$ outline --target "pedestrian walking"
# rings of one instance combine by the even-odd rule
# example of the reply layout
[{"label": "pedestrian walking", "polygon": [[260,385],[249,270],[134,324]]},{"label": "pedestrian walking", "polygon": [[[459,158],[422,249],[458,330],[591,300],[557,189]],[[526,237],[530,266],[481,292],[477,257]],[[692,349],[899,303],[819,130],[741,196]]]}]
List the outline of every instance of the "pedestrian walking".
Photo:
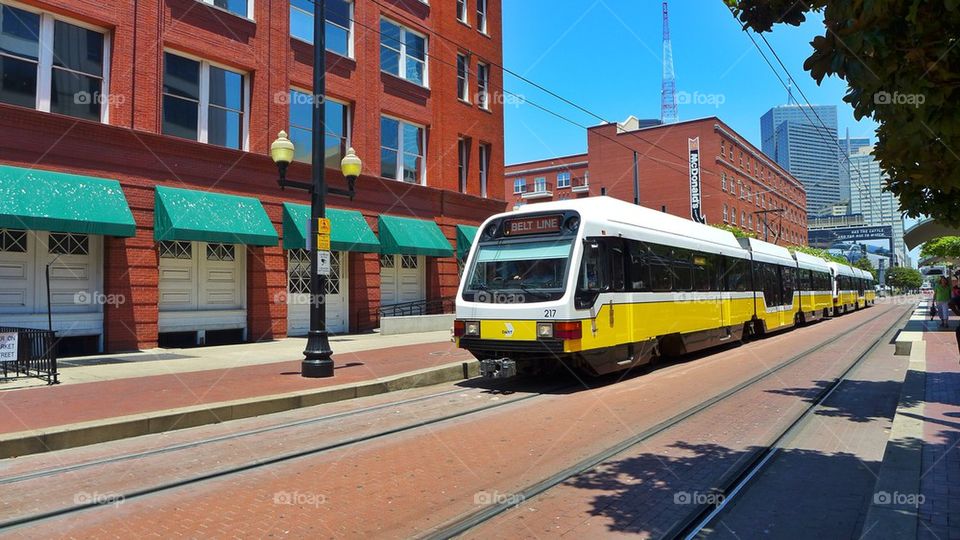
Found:
[{"label": "pedestrian walking", "polygon": [[934,288],[934,302],[941,321],[940,328],[948,328],[949,312],[948,304],[950,303],[951,299],[952,290],[950,282],[945,276],[939,278]]}]

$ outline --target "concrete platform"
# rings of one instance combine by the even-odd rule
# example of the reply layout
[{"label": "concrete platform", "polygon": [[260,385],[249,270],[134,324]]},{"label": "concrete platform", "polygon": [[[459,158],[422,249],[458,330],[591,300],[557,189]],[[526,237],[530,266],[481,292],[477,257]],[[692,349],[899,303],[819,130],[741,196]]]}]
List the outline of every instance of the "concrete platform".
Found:
[{"label": "concrete platform", "polygon": [[863,529],[863,538],[960,538],[960,452],[960,384],[960,358],[955,331],[959,322],[953,317],[949,329],[939,329],[939,320],[930,321],[925,302],[921,303],[913,317],[896,339],[897,351],[908,350],[910,360],[883,460],[874,495]]},{"label": "concrete platform", "polygon": [[[252,351],[244,351],[242,357],[231,357],[230,351],[202,351],[212,356],[209,361],[169,359],[152,362],[98,365],[63,369],[65,384],[3,391],[0,396],[0,458],[43,452],[254,416],[370,395],[464,379],[477,375],[477,364],[470,354],[454,347],[446,333],[446,340],[418,344],[396,345],[415,340],[410,335],[380,343],[388,346],[348,352],[335,344],[336,376],[328,379],[305,379],[300,374],[299,354],[289,354],[283,362],[267,353],[259,357],[260,363],[249,363],[258,356]],[[140,368],[152,375],[135,376]],[[440,337],[420,335],[420,340]],[[80,377],[72,377],[74,369]]]}]

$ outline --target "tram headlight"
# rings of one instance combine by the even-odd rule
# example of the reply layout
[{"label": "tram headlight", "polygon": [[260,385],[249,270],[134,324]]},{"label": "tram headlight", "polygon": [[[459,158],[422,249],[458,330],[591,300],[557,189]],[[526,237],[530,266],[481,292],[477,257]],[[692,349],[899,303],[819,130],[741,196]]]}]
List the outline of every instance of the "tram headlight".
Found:
[{"label": "tram headlight", "polygon": [[480,321],[464,321],[464,336],[479,337],[480,335]]},{"label": "tram headlight", "polygon": [[538,338],[551,338],[554,336],[553,323],[544,323],[540,322],[542,323],[537,323],[537,334]]}]

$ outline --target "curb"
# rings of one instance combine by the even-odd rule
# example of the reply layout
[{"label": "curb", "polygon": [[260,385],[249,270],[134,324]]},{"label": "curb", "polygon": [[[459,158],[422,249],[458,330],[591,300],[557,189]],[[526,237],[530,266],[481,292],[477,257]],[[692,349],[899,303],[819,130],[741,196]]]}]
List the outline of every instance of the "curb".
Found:
[{"label": "curb", "polygon": [[281,394],[263,396],[105,419],[0,435],[0,459],[72,448],[123,439],[281,412],[301,408],[472,378],[479,375],[478,361],[457,362],[352,384]]},{"label": "curb", "polygon": [[926,373],[925,357],[926,341],[913,341],[910,353],[910,361],[901,392],[889,439],[885,449],[879,475],[875,485],[874,494],[864,524],[863,537],[880,538],[913,539],[917,537],[919,504],[897,504],[890,497],[901,494],[912,495],[919,494],[922,469],[923,423]]}]

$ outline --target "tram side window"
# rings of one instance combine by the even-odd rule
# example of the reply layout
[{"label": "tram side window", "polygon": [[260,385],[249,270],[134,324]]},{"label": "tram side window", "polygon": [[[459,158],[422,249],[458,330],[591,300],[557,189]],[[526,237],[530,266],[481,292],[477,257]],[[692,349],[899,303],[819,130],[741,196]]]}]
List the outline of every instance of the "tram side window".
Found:
[{"label": "tram side window", "polygon": [[598,243],[587,243],[585,246],[580,276],[578,280],[579,284],[578,287],[580,290],[591,291],[589,290],[597,291],[601,290],[601,258],[600,247]]},{"label": "tram side window", "polygon": [[693,287],[695,291],[707,292],[715,290],[716,281],[715,277],[719,265],[720,257],[713,254],[698,252],[693,253]]},{"label": "tram side window", "polygon": [[669,248],[661,246],[654,246],[650,245],[648,248],[648,260],[650,267],[650,272],[651,290],[655,292],[669,292],[673,290],[673,271],[671,268],[672,259]]},{"label": "tram side window", "polygon": [[674,276],[673,280],[674,290],[686,292],[693,290],[693,275],[692,254],[690,250],[676,248],[672,254]]},{"label": "tram side window", "polygon": [[749,261],[743,259],[727,257],[726,262],[726,290],[732,292],[744,292],[752,290]]},{"label": "tram side window", "polygon": [[780,267],[780,271],[782,279],[782,291],[781,304],[786,305],[792,305],[793,301],[794,292],[796,288],[796,282],[795,275],[797,271],[795,268],[789,267]]},{"label": "tram side window", "polygon": [[827,272],[820,273],[821,281],[820,290],[827,291],[832,291],[832,285],[831,274]]},{"label": "tram side window", "polygon": [[798,289],[804,291],[811,290],[812,282],[812,276],[813,272],[810,270],[804,269],[797,269],[797,285]]},{"label": "tram side window", "polygon": [[762,292],[764,293],[765,304],[769,307],[780,305],[780,298],[781,286],[779,273],[776,265],[764,263],[754,262],[754,274],[759,277]]},{"label": "tram side window", "polygon": [[636,241],[628,240],[629,283],[631,291],[650,291],[650,269],[647,260],[647,248],[643,243]]},{"label": "tram side window", "polygon": [[608,243],[609,275],[609,283],[610,287],[606,290],[621,292],[625,290],[626,281],[625,272],[625,264],[624,249],[622,241],[618,240],[614,240]]}]

